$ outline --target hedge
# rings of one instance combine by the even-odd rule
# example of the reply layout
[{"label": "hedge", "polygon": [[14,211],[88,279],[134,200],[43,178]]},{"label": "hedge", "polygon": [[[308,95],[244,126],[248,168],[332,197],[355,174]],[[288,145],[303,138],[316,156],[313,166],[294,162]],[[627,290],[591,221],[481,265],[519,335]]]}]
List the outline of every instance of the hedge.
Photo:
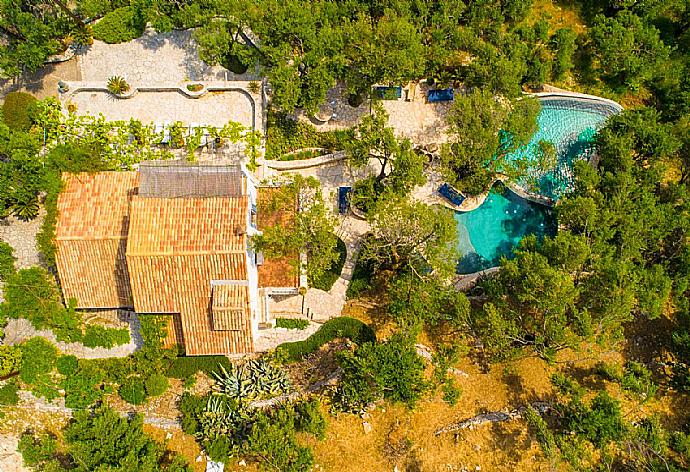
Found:
[{"label": "hedge", "polygon": [[289,361],[298,361],[310,354],[315,352],[323,345],[337,338],[348,338],[357,344],[361,344],[367,342],[376,342],[376,337],[374,331],[366,324],[356,319],[348,317],[338,317],[328,321],[321,326],[318,331],[303,341],[284,343],[278,346],[277,349]]},{"label": "hedge", "polygon": [[0,405],[14,405],[18,404],[19,400],[18,392],[19,388],[17,384],[16,379],[12,379],[8,381],[4,385],[0,387]]},{"label": "hedge", "polygon": [[83,338],[83,345],[90,348],[101,347],[109,349],[115,346],[126,344],[130,342],[130,334],[128,328],[123,328],[119,329],[115,328],[108,328],[97,325],[86,325],[85,334]]},{"label": "hedge", "polygon": [[337,279],[339,278],[346,260],[347,251],[345,243],[339,238],[337,240],[337,245],[336,249],[339,255],[338,260],[334,261],[333,265],[319,277],[310,281],[313,287],[325,291],[329,291],[333,286]]},{"label": "hedge", "polygon": [[13,129],[25,131],[29,130],[32,124],[29,112],[30,105],[36,101],[35,97],[28,93],[22,92],[11,92],[6,95],[2,110],[3,120],[7,126]]},{"label": "hedge", "polygon": [[309,325],[309,321],[305,319],[281,318],[276,318],[276,327],[278,328],[295,329],[302,330],[306,329]]},{"label": "hedge", "polygon": [[182,379],[190,377],[200,371],[208,375],[218,370],[219,365],[223,366],[227,371],[231,369],[232,365],[227,357],[223,356],[194,356],[192,357],[178,357],[171,359],[166,373],[167,377]]},{"label": "hedge", "polygon": [[92,29],[94,38],[110,44],[122,43],[130,41],[139,37],[143,34],[146,22],[141,13],[136,11],[133,7],[127,6],[118,8],[107,14],[98,22],[93,25]]}]

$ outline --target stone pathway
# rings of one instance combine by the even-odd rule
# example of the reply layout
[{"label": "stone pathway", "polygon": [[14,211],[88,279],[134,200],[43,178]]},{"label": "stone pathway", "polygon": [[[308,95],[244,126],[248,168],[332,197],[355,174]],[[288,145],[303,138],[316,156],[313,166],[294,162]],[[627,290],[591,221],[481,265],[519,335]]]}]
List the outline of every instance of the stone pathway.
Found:
[{"label": "stone pathway", "polygon": [[130,319],[129,326],[131,339],[128,344],[121,345],[108,349],[100,347],[94,348],[89,348],[80,343],[69,343],[57,341],[56,337],[51,330],[37,330],[28,320],[22,319],[10,319],[4,329],[5,336],[3,342],[5,345],[15,345],[33,337],[38,336],[42,337],[53,343],[64,354],[71,354],[80,358],[91,359],[117,357],[126,357],[138,349],[143,345],[143,341],[140,335],[140,325],[137,316],[133,314]]},{"label": "stone pathway", "polygon": [[[42,265],[42,261],[41,256],[36,246],[36,235],[40,230],[42,224],[45,217],[45,211],[42,207],[38,217],[33,220],[26,222],[10,217],[4,220],[0,221],[0,240],[9,244],[14,250],[14,255],[16,259],[15,266],[17,270],[35,266]],[[2,286],[4,286],[0,280],[0,303],[4,300]]]},{"label": "stone pathway", "polygon": [[0,434],[0,472],[28,472],[31,470],[24,466],[22,456],[17,450],[19,440],[17,436],[6,434]]},{"label": "stone pathway", "polygon": [[140,84],[149,86],[177,84],[188,81],[261,80],[255,72],[237,75],[220,66],[209,66],[198,57],[198,46],[193,38],[191,30],[157,33],[151,29],[147,29],[143,36],[130,42],[119,44],[107,44],[96,40],[81,56],[82,81],[105,81],[113,75],[123,76],[128,82],[135,85]]},{"label": "stone pathway", "polygon": [[279,328],[261,329],[259,338],[255,342],[255,352],[266,352],[274,349],[279,345],[286,342],[292,342],[301,341],[306,339],[317,331],[322,325],[318,323],[311,322],[308,327],[302,330],[296,329]]},{"label": "stone pathway", "polygon": [[60,63],[48,64],[44,66],[34,74],[25,74],[19,77],[12,79],[0,79],[0,97],[4,98],[7,93],[15,91],[27,92],[39,99],[43,99],[49,97],[57,97],[57,85],[60,80],[67,81],[76,81],[81,80],[81,69],[78,56],[68,61]]}]

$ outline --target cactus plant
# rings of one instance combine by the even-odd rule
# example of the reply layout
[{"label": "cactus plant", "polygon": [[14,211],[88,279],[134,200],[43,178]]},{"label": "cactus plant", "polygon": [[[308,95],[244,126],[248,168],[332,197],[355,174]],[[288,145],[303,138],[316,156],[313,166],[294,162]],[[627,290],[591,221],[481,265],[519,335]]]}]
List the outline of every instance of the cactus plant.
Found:
[{"label": "cactus plant", "polygon": [[214,372],[216,381],[215,390],[240,403],[271,397],[290,391],[290,381],[283,370],[263,360],[251,360],[243,364],[232,368],[230,372],[220,365],[220,373]]}]

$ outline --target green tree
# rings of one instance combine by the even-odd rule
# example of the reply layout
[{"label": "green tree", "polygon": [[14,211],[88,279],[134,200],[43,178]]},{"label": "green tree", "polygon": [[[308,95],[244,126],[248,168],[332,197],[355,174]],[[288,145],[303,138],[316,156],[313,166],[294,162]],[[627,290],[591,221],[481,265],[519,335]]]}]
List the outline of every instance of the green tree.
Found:
[{"label": "green tree", "polygon": [[431,272],[442,278],[453,273],[459,257],[456,250],[457,230],[456,224],[451,211],[441,207],[431,207],[421,202],[411,202],[396,195],[378,202],[368,215],[367,220],[371,226],[371,237],[363,241],[360,256],[361,260],[371,262],[380,268],[397,272],[408,271],[422,277],[427,273]]},{"label": "green tree", "polygon": [[385,194],[391,193],[405,197],[417,186],[425,183],[424,170],[424,157],[413,150],[409,139],[400,140],[395,137],[393,128],[387,126],[389,116],[380,104],[376,104],[373,113],[362,118],[354,133],[354,138],[345,142],[345,148],[350,161],[355,167],[362,168],[368,166],[372,159],[377,160],[379,164],[378,174],[356,183],[351,202],[360,209],[368,210]]},{"label": "green tree", "polygon": [[519,162],[510,162],[505,158],[510,152],[529,141],[536,128],[536,120],[540,107],[537,99],[526,99],[518,100],[510,104],[498,99],[486,90],[480,90],[456,99],[447,119],[450,125],[453,136],[452,144],[442,151],[442,162],[445,178],[471,193],[480,193],[486,189],[499,172],[512,177],[519,177],[523,172]]},{"label": "green tree", "polygon": [[552,69],[554,79],[558,80],[562,79],[574,68],[573,57],[577,49],[577,34],[569,28],[559,28],[551,38],[551,46],[554,53],[554,59]]},{"label": "green tree", "polygon": [[589,30],[589,37],[592,42],[591,53],[599,70],[607,77],[619,83],[635,89],[653,77],[659,68],[669,57],[670,50],[661,39],[658,31],[653,25],[646,23],[638,16],[627,10],[622,10],[614,17],[596,16],[593,26]]}]

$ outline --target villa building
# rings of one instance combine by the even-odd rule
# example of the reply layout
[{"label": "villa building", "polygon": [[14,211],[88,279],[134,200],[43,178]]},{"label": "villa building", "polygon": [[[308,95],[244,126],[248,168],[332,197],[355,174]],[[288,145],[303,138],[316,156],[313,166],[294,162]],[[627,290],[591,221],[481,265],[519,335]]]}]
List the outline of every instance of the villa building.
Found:
[{"label": "villa building", "polygon": [[143,164],[138,172],[103,172],[92,174],[70,174],[63,177],[64,189],[59,198],[56,234],[58,272],[65,298],[76,300],[78,309],[93,309],[129,308],[140,314],[156,314],[168,317],[168,332],[165,345],[182,345],[187,355],[236,354],[254,352],[256,339],[261,335],[260,328],[272,324],[268,301],[272,292],[284,295],[297,294],[298,278],[284,261],[266,261],[252,249],[249,239],[258,232],[257,200],[260,193],[248,172],[240,166],[202,166],[176,162],[152,162]]}]

